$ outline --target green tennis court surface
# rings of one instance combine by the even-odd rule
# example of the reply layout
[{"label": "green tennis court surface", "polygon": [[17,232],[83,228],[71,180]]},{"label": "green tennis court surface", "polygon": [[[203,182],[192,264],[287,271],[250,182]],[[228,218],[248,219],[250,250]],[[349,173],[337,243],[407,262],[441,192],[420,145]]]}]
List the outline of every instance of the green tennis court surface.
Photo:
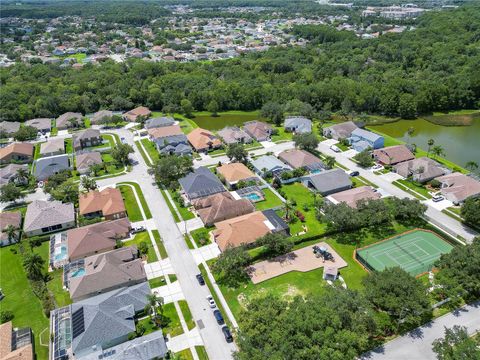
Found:
[{"label": "green tennis court surface", "polygon": [[450,252],[453,246],[448,243],[432,232],[421,230],[416,230],[411,232],[405,233],[361,249],[357,250],[357,259],[368,268],[372,270],[380,271],[388,267],[393,267],[398,266],[413,275],[417,275],[427,271],[431,270],[433,264],[442,254]]}]

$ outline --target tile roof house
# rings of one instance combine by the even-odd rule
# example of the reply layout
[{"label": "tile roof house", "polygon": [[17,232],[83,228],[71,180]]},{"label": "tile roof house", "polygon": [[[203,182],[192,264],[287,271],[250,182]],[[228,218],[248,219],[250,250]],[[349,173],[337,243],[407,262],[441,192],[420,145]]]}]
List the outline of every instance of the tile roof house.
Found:
[{"label": "tile roof house", "polygon": [[217,173],[221,175],[225,180],[228,186],[231,187],[235,186],[239,181],[245,181],[247,182],[251,180],[256,181],[258,180],[257,176],[246,166],[242,163],[231,163],[227,164],[224,164],[217,168]]},{"label": "tile roof house", "polygon": [[443,168],[440,164],[433,160],[427,157],[422,157],[407,161],[394,165],[394,171],[405,178],[407,178],[411,176],[413,180],[418,182],[423,183],[427,182],[439,176],[441,176],[447,173],[447,169]]},{"label": "tile roof house", "polygon": [[337,204],[343,202],[352,208],[356,208],[358,201],[363,200],[372,200],[381,198],[381,194],[375,191],[369,186],[363,186],[351,189],[339,192],[331,195],[326,198],[332,203]]},{"label": "tile roof house", "polygon": [[302,179],[304,185],[319,192],[321,195],[326,196],[338,192],[350,189],[352,187],[352,183],[348,175],[341,169],[331,169],[317,174],[306,176]]},{"label": "tile roof house", "polygon": [[[136,246],[129,246],[104,253],[93,255],[81,260],[75,262],[64,268],[64,278],[67,281],[63,283],[68,289],[73,302],[79,301],[94,295],[114,290],[121,287],[134,285],[148,280],[145,271],[142,261],[138,256],[138,250]],[[84,270],[79,272],[78,270]]]},{"label": "tile roof house", "polygon": [[245,122],[243,126],[243,130],[250,136],[258,141],[269,141],[273,130],[272,126],[266,123],[258,121],[251,121],[249,122]]},{"label": "tile roof house", "polygon": [[139,284],[118,289],[79,301],[65,307],[56,309],[51,312],[50,318],[53,337],[51,345],[51,359],[56,360],[70,358],[69,354],[74,354],[76,360],[102,350],[101,355],[103,359],[106,350],[128,341],[130,333],[135,332],[135,317],[147,306],[147,297],[151,292],[147,281]]},{"label": "tile roof house", "polygon": [[391,146],[380,149],[374,150],[373,154],[375,159],[381,163],[385,165],[394,165],[402,162],[411,160],[415,159],[414,154],[404,145],[398,145],[394,146]]},{"label": "tile roof house", "polygon": [[342,123],[333,125],[325,128],[323,130],[323,134],[325,137],[332,138],[337,140],[342,139],[346,139],[350,137],[352,132],[356,129],[358,128],[352,121],[348,121]]},{"label": "tile roof house", "polygon": [[35,118],[37,119],[32,119],[25,122],[25,126],[30,126],[35,128],[40,132],[44,134],[51,131],[51,127],[52,119],[48,118]]},{"label": "tile roof house", "polygon": [[10,225],[15,229],[21,229],[22,216],[21,212],[17,211],[15,212],[4,212],[0,213],[0,246],[4,246],[8,245],[12,242],[16,242],[18,235],[10,239],[6,231],[6,230]]},{"label": "tile roof house", "polygon": [[273,155],[264,155],[250,162],[253,166],[256,173],[263,176],[268,173],[274,173],[284,171],[289,171],[293,169],[281,161]]},{"label": "tile roof house", "polygon": [[65,130],[69,128],[76,127],[83,122],[83,115],[80,113],[68,112],[59,116],[56,120],[56,126],[58,130]]},{"label": "tile roof house", "polygon": [[150,117],[151,113],[151,111],[146,107],[141,106],[126,112],[123,116],[125,120],[133,122],[136,122],[140,116],[146,118]]},{"label": "tile roof house", "polygon": [[83,258],[103,252],[112,250],[115,248],[117,240],[127,238],[129,235],[131,228],[131,224],[127,218],[120,219],[101,222],[69,230],[66,233],[66,242],[68,254],[68,259],[71,261]]},{"label": "tile roof house", "polygon": [[11,162],[11,161],[24,163],[32,161],[33,157],[33,151],[34,147],[32,144],[28,143],[15,142],[8,145],[6,147],[0,148],[0,163],[2,164]]},{"label": "tile roof house", "polygon": [[80,194],[79,199],[79,214],[89,218],[99,216],[104,217],[108,220],[123,218],[127,216],[125,207],[122,195],[119,189],[109,187],[102,190],[103,191],[93,190],[84,194]]},{"label": "tile roof house", "polygon": [[295,169],[299,168],[303,168],[311,171],[314,170],[320,170],[325,168],[325,166],[321,160],[312,154],[304,150],[296,149],[289,150],[282,151],[277,157],[286,164]]},{"label": "tile roof house", "polygon": [[146,129],[163,127],[167,126],[171,126],[175,124],[175,120],[171,117],[155,117],[157,118],[153,118],[146,120],[145,125]]},{"label": "tile roof house", "polygon": [[30,328],[20,328],[22,329],[13,328],[12,322],[9,321],[0,325],[0,360],[35,360],[35,354],[33,344],[33,335]]},{"label": "tile roof house", "polygon": [[81,174],[86,174],[90,172],[90,167],[93,165],[98,164],[102,164],[102,158],[100,153],[98,152],[85,152],[87,153],[83,153],[76,155],[76,167],[77,171]]},{"label": "tile roof house", "polygon": [[72,137],[73,141],[73,147],[75,151],[77,151],[87,147],[95,146],[103,144],[103,139],[101,135],[99,130],[90,128],[77,133]]},{"label": "tile roof house", "polygon": [[41,143],[40,148],[40,154],[43,156],[51,156],[60,155],[65,153],[65,146],[64,139],[62,138],[56,138],[46,141],[48,142]]},{"label": "tile roof house", "polygon": [[70,169],[69,156],[65,154],[63,155],[59,155],[48,157],[38,159],[35,166],[34,175],[39,181],[43,181],[48,179],[52,175],[56,174],[64,170]]},{"label": "tile roof house", "polygon": [[205,226],[212,226],[214,223],[232,218],[247,214],[252,212],[256,209],[249,199],[241,199],[237,200],[228,192],[222,192],[192,201],[192,203]]},{"label": "tile roof house", "polygon": [[238,143],[251,143],[253,140],[251,136],[249,135],[243,130],[235,126],[231,127],[225,127],[225,128],[218,131],[218,134],[223,140],[227,145]]},{"label": "tile roof house", "polygon": [[2,186],[10,182],[14,182],[15,184],[22,185],[27,183],[26,179],[22,180],[17,178],[17,174],[19,169],[23,169],[29,173],[29,169],[27,165],[21,164],[10,164],[0,169],[0,186]]},{"label": "tile roof house", "polygon": [[287,117],[284,122],[284,126],[285,130],[291,132],[299,134],[307,133],[311,133],[312,131],[312,121],[304,117],[298,116],[293,116],[291,117]]},{"label": "tile roof house", "polygon": [[193,148],[198,152],[205,152],[222,147],[222,141],[211,132],[207,130],[200,128],[196,128],[190,132],[187,136],[188,139]]},{"label": "tile roof house", "polygon": [[75,212],[73,204],[69,203],[64,204],[59,201],[55,201],[33,200],[27,207],[23,227],[23,231],[27,237],[45,234],[52,232],[70,228],[76,226],[75,217]]},{"label": "tile roof house", "polygon": [[441,184],[441,192],[447,200],[451,201],[456,205],[463,203],[466,199],[472,196],[476,196],[480,194],[480,181],[466,175],[457,172],[449,174],[436,178]]},{"label": "tile roof house", "polygon": [[7,134],[7,135],[11,135],[18,131],[20,128],[21,123],[19,122],[2,121],[1,123],[0,121],[0,132],[3,132]]},{"label": "tile roof house", "polygon": [[354,150],[360,152],[369,148],[374,149],[378,149],[384,146],[384,137],[374,133],[363,129],[357,128],[351,134],[348,140]]},{"label": "tile roof house", "polygon": [[162,154],[170,155],[187,156],[192,155],[192,148],[191,148],[187,138],[183,133],[179,135],[165,136],[166,137],[157,138],[153,140],[156,146],[158,151]]},{"label": "tile roof house", "polygon": [[187,197],[190,201],[203,197],[226,191],[225,188],[221,182],[208,168],[204,167],[199,167],[185,176],[179,180],[180,185],[183,191]]},{"label": "tile roof house", "polygon": [[91,124],[100,125],[109,120],[114,116],[114,113],[112,111],[108,110],[102,110],[95,112],[90,118]]},{"label": "tile roof house", "polygon": [[153,140],[171,136],[180,135],[184,135],[179,125],[170,125],[172,126],[168,126],[156,128],[152,128],[148,129],[148,134],[151,140]]}]

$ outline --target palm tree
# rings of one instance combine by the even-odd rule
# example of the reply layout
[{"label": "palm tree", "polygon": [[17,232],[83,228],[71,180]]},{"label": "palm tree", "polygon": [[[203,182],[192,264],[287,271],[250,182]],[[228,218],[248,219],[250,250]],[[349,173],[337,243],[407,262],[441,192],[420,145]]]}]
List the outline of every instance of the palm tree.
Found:
[{"label": "palm tree", "polygon": [[326,155],[328,156],[325,156],[324,161],[325,166],[329,169],[332,169],[335,164],[335,157]]},{"label": "palm tree", "polygon": [[409,138],[408,143],[410,143],[411,137],[414,133],[415,131],[414,127],[409,127],[407,131],[408,138],[408,140]]},{"label": "palm tree", "polygon": [[285,213],[285,217],[288,221],[289,217],[289,212],[293,210],[293,206],[288,198],[284,204]]},{"label": "palm tree", "polygon": [[10,224],[4,230],[7,235],[8,240],[9,244],[13,242],[12,241],[13,239],[15,243],[16,242],[18,238],[17,235],[17,230],[14,226]]},{"label": "palm tree", "polygon": [[23,262],[23,266],[27,274],[28,278],[32,279],[33,280],[39,280],[43,278],[43,274],[42,272],[44,265],[45,261],[44,260],[39,254],[35,253],[30,253],[24,258]]},{"label": "palm tree", "polygon": [[15,175],[15,179],[17,183],[28,183],[30,175],[28,169],[22,167],[18,169]]},{"label": "palm tree", "polygon": [[429,157],[430,151],[432,146],[435,144],[435,140],[433,139],[429,139],[427,143],[428,145],[427,157]]},{"label": "palm tree", "polygon": [[441,156],[445,156],[445,152],[442,146],[438,145],[435,145],[432,149],[432,154],[433,154],[437,157]]},{"label": "palm tree", "polygon": [[473,172],[476,172],[474,171],[478,170],[479,166],[477,162],[473,161],[469,161],[467,162],[465,167]]},{"label": "palm tree", "polygon": [[147,299],[148,303],[145,307],[145,312],[149,314],[152,318],[155,324],[159,325],[159,322],[163,316],[163,311],[164,299],[161,297],[159,297],[155,294],[149,294],[148,296],[147,294]]},{"label": "palm tree", "polygon": [[81,179],[81,185],[86,191],[95,190],[98,188],[96,181],[94,179],[87,176],[82,176]]}]

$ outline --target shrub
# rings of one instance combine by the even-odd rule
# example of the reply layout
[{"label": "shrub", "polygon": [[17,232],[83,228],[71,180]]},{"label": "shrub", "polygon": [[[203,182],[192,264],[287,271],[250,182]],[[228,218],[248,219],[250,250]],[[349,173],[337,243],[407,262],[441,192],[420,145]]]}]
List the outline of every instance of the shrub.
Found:
[{"label": "shrub", "polygon": [[0,324],[2,324],[12,320],[14,318],[14,314],[10,311],[8,310],[4,310],[0,312]]}]

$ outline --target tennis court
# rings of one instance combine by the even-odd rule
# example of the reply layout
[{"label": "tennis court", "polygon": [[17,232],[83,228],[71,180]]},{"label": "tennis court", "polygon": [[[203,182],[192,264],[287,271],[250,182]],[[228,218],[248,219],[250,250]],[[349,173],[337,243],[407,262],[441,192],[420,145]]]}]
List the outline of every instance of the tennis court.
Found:
[{"label": "tennis court", "polygon": [[443,253],[448,253],[452,250],[453,246],[434,233],[426,230],[415,230],[401,234],[395,237],[384,240],[380,242],[357,250],[356,255],[358,260],[366,267],[372,270],[380,271],[388,267],[393,267],[398,266],[413,275],[417,275],[431,270],[434,263]]}]

